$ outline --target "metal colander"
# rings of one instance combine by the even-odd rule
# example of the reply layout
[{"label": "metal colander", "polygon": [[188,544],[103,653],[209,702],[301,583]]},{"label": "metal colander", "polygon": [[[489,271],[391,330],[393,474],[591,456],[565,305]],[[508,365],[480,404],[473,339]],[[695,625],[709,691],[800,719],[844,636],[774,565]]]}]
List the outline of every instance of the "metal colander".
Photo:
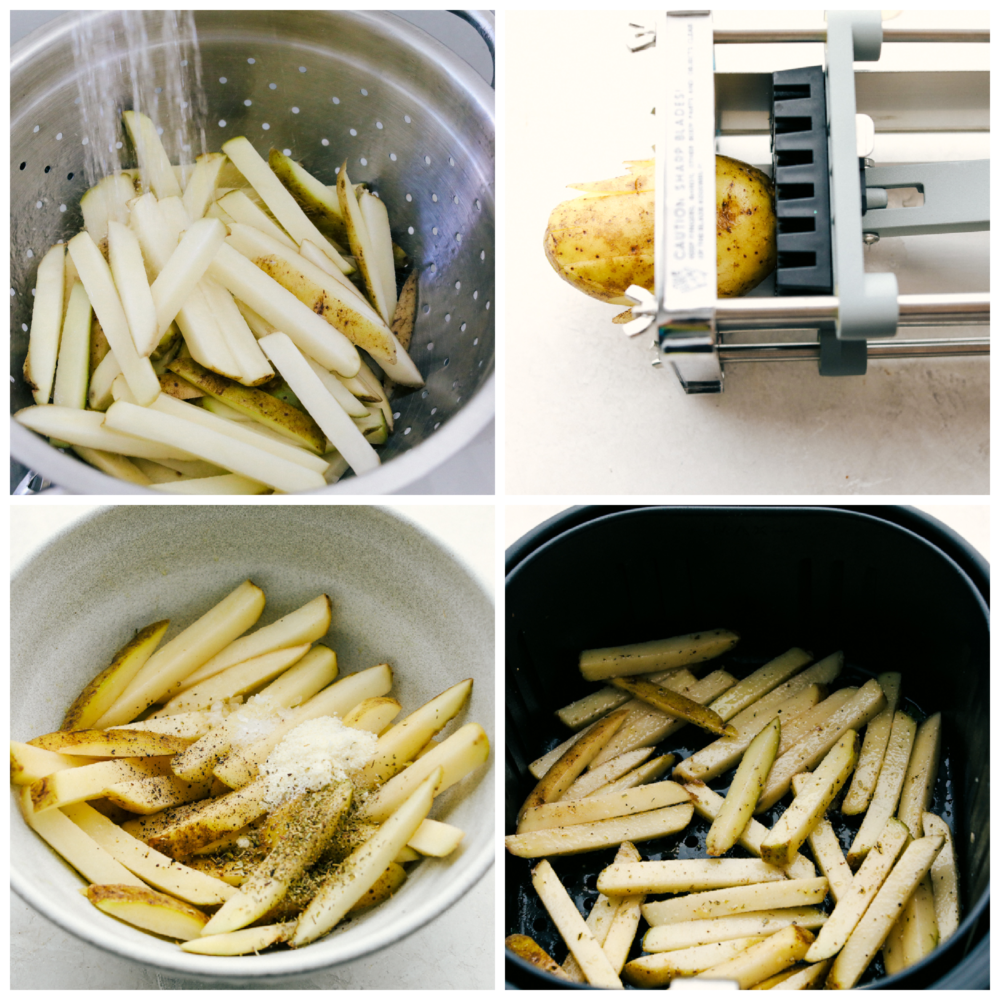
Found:
[{"label": "metal colander", "polygon": [[[348,478],[322,492],[385,493],[405,486],[459,450],[489,422],[494,413],[494,93],[469,66],[433,38],[394,15],[382,12],[205,10],[195,14],[208,108],[206,136],[209,151],[238,135],[245,135],[265,157],[270,147],[286,150],[325,183],[335,184],[335,171],[346,157],[352,181],[365,181],[387,204],[396,240],[415,262],[419,273],[419,306],[410,352],[426,380],[425,389],[393,395],[396,429],[381,450],[383,467],[360,479]],[[51,244],[71,238],[83,225],[78,203],[86,187],[72,30],[80,15],[67,15],[26,39],[11,51],[11,413],[33,402],[20,374],[26,353],[37,262]],[[11,454],[37,473],[71,491],[86,494],[150,492],[106,476],[12,421]],[[481,32],[492,50],[493,18],[481,12],[458,12]],[[158,83],[165,77],[164,50],[152,42],[151,64]],[[114,11],[83,15],[110,23]],[[131,99],[123,84],[119,105],[130,108]],[[149,38],[160,38],[153,11]]]}]

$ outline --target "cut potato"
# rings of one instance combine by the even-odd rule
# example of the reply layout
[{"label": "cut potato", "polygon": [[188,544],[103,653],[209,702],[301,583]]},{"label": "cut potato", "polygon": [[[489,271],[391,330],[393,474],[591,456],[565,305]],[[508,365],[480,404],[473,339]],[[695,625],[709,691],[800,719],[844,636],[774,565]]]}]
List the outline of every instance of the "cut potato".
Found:
[{"label": "cut potato", "polygon": [[871,802],[847,855],[847,861],[852,869],[857,869],[879,837],[886,823],[896,809],[910,757],[917,726],[914,720],[904,712],[896,711],[883,763]]},{"label": "cut potato", "polygon": [[833,910],[830,919],[820,932],[816,941],[811,947],[806,959],[810,962],[817,962],[832,957],[841,950],[888,876],[893,865],[909,842],[909,835],[904,825],[895,820],[890,820],[886,825],[874,850],[870,853],[853,879],[851,889]]},{"label": "cut potato", "polygon": [[795,647],[760,667],[714,702],[710,707],[725,721],[730,720],[759,700],[800,671],[812,660],[812,654]]},{"label": "cut potato", "polygon": [[623,988],[618,975],[601,946],[595,939],[550,864],[543,859],[532,871],[532,882],[538,895],[571,952],[579,964],[588,982],[594,987],[618,989]]},{"label": "cut potato", "polygon": [[720,888],[770,881],[784,880],[785,876],[781,870],[760,860],[734,859],[699,859],[646,862],[623,865],[611,865],[598,875],[597,886],[599,891],[615,895],[632,895],[645,893],[680,892]]},{"label": "cut potato", "polygon": [[88,898],[98,909],[128,923],[162,936],[185,941],[198,937],[207,920],[206,914],[168,895],[145,888],[119,884],[91,885],[87,891]]},{"label": "cut potato", "polygon": [[41,405],[48,404],[51,397],[59,351],[64,297],[64,262],[66,247],[62,244],[57,244],[46,252],[38,266],[35,285],[28,353],[24,365],[24,376],[27,384],[32,390],[35,403]]},{"label": "cut potato", "polygon": [[188,782],[173,775],[156,777],[132,778],[108,786],[104,791],[104,795],[108,800],[130,812],[143,815],[151,815],[169,807],[199,800],[208,795],[211,789],[211,782]]},{"label": "cut potato", "polygon": [[286,923],[252,927],[230,933],[193,938],[181,944],[181,950],[196,954],[228,956],[256,953],[272,945],[287,940],[294,927],[294,923]]},{"label": "cut potato", "polygon": [[688,665],[716,658],[733,647],[740,639],[736,633],[722,628],[660,640],[623,646],[586,650],[580,655],[580,670],[585,679],[592,681],[654,672]]},{"label": "cut potato", "polygon": [[780,866],[787,866],[852,772],[857,762],[859,739],[856,731],[852,729],[844,733],[817,768],[810,783],[801,796],[796,797],[761,844],[761,856],[764,861]]},{"label": "cut potato", "polygon": [[134,732],[124,729],[117,729],[112,731],[96,730],[76,730],[72,732],[58,732],[37,737],[30,741],[32,745],[59,753],[89,757],[108,757],[131,758],[164,756],[183,751],[193,741],[182,737],[145,731]]},{"label": "cut potato", "polygon": [[758,944],[752,946],[740,955],[700,973],[699,978],[736,981],[741,989],[747,989],[801,960],[814,939],[814,935],[804,928],[793,925],[782,929]]},{"label": "cut potato", "polygon": [[143,263],[139,241],[134,232],[123,223],[112,220],[108,222],[108,255],[111,271],[137,352],[142,357],[149,357],[159,344],[162,334],[157,327],[156,307]]},{"label": "cut potato", "polygon": [[84,286],[79,282],[75,282],[72,287],[62,329],[52,400],[55,405],[84,409],[88,399],[89,368],[92,322],[92,309]]},{"label": "cut potato", "polygon": [[[582,729],[617,708],[634,700],[625,692],[611,686],[606,686],[558,710],[555,714],[567,727],[575,731]],[[673,668],[652,673],[647,676],[649,680],[675,690],[680,690],[687,685],[695,682],[695,676],[684,668]],[[679,687],[670,681],[673,677],[684,678],[684,683]]]},{"label": "cut potato", "polygon": [[[396,699],[381,696],[365,699],[348,712],[342,719],[345,726],[368,731],[379,735],[386,729],[401,710],[401,705]],[[434,747],[427,747],[428,751]]]},{"label": "cut potato", "polygon": [[735,731],[727,727],[721,718],[711,709],[700,705],[688,698],[641,678],[633,677],[614,677],[611,683],[657,709],[677,718],[681,718],[707,731],[722,735],[734,735]]},{"label": "cut potato", "polygon": [[[837,904],[849,892],[853,883],[853,875],[843,853],[839,840],[829,820],[824,815],[806,838],[818,866],[823,875],[829,879],[831,894]],[[793,778],[792,785],[796,795],[800,793],[797,784],[800,779],[810,780],[807,775],[798,775]]]},{"label": "cut potato", "polygon": [[897,816],[910,830],[915,838],[922,832],[923,815],[930,807],[940,758],[941,746],[941,714],[937,713],[921,723],[915,737],[899,801]]},{"label": "cut potato", "polygon": [[406,845],[415,850],[421,855],[435,857],[445,857],[451,854],[458,846],[464,836],[464,831],[452,825],[429,819],[424,819]]},{"label": "cut potato", "polygon": [[923,831],[926,836],[942,835],[945,841],[931,868],[931,874],[935,912],[941,943],[949,939],[957,930],[960,919],[960,904],[958,888],[958,876],[951,830],[942,818],[925,811],[923,818]]},{"label": "cut potato", "polygon": [[392,313],[388,307],[388,301],[379,269],[377,252],[359,206],[357,196],[347,173],[347,163],[345,159],[338,173],[337,182],[337,192],[341,213],[346,226],[351,252],[355,257],[370,299],[375,305],[377,311],[387,325],[392,320]]},{"label": "cut potato", "polygon": [[645,896],[625,897],[617,910],[607,936],[602,946],[614,971],[620,976],[634,941],[641,917],[641,906]]},{"label": "cut potato", "polygon": [[899,914],[919,883],[927,873],[944,843],[944,837],[922,837],[911,842],[891,872],[834,962],[826,982],[826,989],[849,989],[854,987],[886,939]]},{"label": "cut potato", "polygon": [[560,797],[560,801],[574,801],[596,794],[607,785],[621,777],[650,758],[654,751],[654,747],[648,747],[618,755],[599,767],[587,771],[575,780]]},{"label": "cut potato", "polygon": [[628,816],[690,801],[690,794],[681,786],[669,780],[609,795],[593,795],[581,800],[569,801],[559,801],[534,807],[526,811],[519,825],[520,832],[569,826],[623,816]]},{"label": "cut potato", "polygon": [[806,907],[765,910],[731,916],[696,920],[651,928],[644,937],[643,946],[647,952],[673,951],[750,936],[770,936],[786,927],[796,926],[814,929],[823,926],[828,916],[818,908]]},{"label": "cut potato", "polygon": [[644,955],[630,962],[624,967],[623,976],[626,982],[638,988],[653,988],[667,985],[676,978],[692,976],[741,954],[751,946],[765,940],[765,936],[750,936],[677,950]]},{"label": "cut potato", "polygon": [[83,765],[89,762],[84,758],[74,757],[42,749],[32,745],[10,740],[10,764],[11,782],[15,785],[29,785],[55,772]]},{"label": "cut potato", "polygon": [[139,174],[150,186],[157,199],[181,196],[181,188],[153,122],[148,116],[133,110],[123,112],[122,117],[139,164]]},{"label": "cut potato", "polygon": [[564,827],[538,829],[505,837],[505,847],[514,856],[531,858],[575,854],[602,849],[626,841],[644,841],[675,833],[687,827],[693,814],[693,806],[689,803],[644,812],[633,816],[612,818]]},{"label": "cut potato", "polygon": [[909,967],[916,964],[928,955],[937,947],[939,940],[939,931],[936,919],[931,877],[929,872],[918,885],[904,909],[901,917],[902,925],[901,942],[903,950],[904,967]]},{"label": "cut potato", "polygon": [[793,970],[793,974],[788,976],[782,982],[770,987],[774,989],[789,990],[801,990],[818,988],[828,971],[831,961],[827,960],[822,962],[810,965],[800,969]]},{"label": "cut potato", "polygon": [[786,754],[807,735],[813,732],[853,698],[859,689],[855,687],[845,687],[834,692],[810,709],[789,720],[783,728],[782,739],[779,749],[779,756]]},{"label": "cut potato", "polygon": [[650,927],[765,910],[812,906],[822,903],[828,893],[828,881],[823,877],[747,885],[691,894],[645,904],[641,910]]},{"label": "cut potato", "polygon": [[594,791],[593,796],[604,796],[619,793],[657,780],[672,767],[676,759],[674,754],[665,754],[650,760],[629,772],[620,778]]},{"label": "cut potato", "polygon": [[541,948],[534,939],[525,935],[516,934],[508,936],[505,940],[505,945],[508,950],[521,959],[528,962],[541,971],[546,972],[561,979],[569,981],[569,978],[558,963],[553,960],[550,955]]},{"label": "cut potato", "polygon": [[30,786],[31,797],[36,813],[71,804],[101,797],[105,788],[110,785],[135,776],[155,776],[169,773],[169,757],[155,757],[130,760],[112,760],[95,762],[76,768],[51,773]]},{"label": "cut potato", "polygon": [[867,725],[862,749],[852,782],[841,808],[843,815],[856,815],[862,813],[868,808],[882,765],[899,696],[901,673],[886,672],[877,678],[887,700],[886,708]]},{"label": "cut potato", "polygon": [[[775,718],[763,728],[751,742],[739,766],[727,793],[724,803],[709,830],[706,841],[706,853],[711,857],[721,856],[734,846],[751,818],[759,796],[765,785],[767,777],[776,755],[781,735],[780,719]],[[791,858],[778,860],[770,855],[766,849],[768,842],[765,837],[762,854],[764,860],[784,867]]]}]

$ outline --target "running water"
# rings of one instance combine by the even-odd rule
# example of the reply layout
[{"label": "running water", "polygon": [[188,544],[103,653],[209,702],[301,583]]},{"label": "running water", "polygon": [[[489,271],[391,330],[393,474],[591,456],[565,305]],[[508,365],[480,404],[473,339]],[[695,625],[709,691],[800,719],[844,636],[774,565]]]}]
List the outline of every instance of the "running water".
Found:
[{"label": "running water", "polygon": [[[131,108],[150,117],[162,139],[171,162],[186,166],[207,151],[204,124],[207,113],[207,103],[202,85],[202,69],[193,12],[127,10],[104,16],[83,16],[73,30],[73,49],[76,62],[87,187],[135,162],[126,143],[122,112]],[[150,187],[142,174],[143,191]]]}]

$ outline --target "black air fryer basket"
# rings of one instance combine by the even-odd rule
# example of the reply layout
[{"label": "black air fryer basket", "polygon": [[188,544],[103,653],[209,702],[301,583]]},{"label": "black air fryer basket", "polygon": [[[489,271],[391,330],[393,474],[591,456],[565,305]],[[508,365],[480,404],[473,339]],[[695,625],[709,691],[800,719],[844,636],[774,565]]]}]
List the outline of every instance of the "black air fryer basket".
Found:
[{"label": "black air fryer basket", "polygon": [[[592,689],[580,676],[576,661],[582,649],[634,642],[715,627],[733,628],[743,636],[735,650],[713,663],[741,677],[793,645],[814,651],[817,659],[842,648],[846,670],[836,685],[857,684],[888,669],[902,672],[902,704],[923,715],[943,713],[943,756],[931,808],[952,825],[959,870],[962,920],[958,931],[920,964],[886,978],[878,956],[861,983],[867,989],[987,989],[989,985],[989,707],[988,564],[963,539],[929,516],[906,507],[757,507],[577,507],[537,527],[508,550],[506,592],[506,833],[513,833],[517,810],[534,784],[527,765],[569,735],[552,713]],[[506,933],[530,934],[560,962],[566,950],[530,884],[531,861],[506,856]],[[614,857],[613,849],[555,860],[555,866],[577,904],[585,910],[596,896],[595,874]],[[671,837],[638,845],[644,858],[703,857],[707,825],[696,817],[691,828]],[[507,952],[506,977],[511,988],[580,987],[557,980]],[[684,757],[713,738],[689,727],[667,742]],[[630,958],[640,955],[642,925]]]}]

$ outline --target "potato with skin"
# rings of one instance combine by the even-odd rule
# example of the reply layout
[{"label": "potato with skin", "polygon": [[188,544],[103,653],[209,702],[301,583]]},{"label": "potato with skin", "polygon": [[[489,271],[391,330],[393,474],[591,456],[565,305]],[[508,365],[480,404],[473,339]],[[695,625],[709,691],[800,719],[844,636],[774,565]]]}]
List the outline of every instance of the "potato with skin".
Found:
[{"label": "potato with skin", "polygon": [[505,946],[514,954],[538,968],[568,982],[568,979],[561,966],[532,938],[525,935],[516,934],[506,937]]},{"label": "potato with skin", "polygon": [[194,907],[163,893],[130,885],[91,885],[87,891],[87,896],[98,909],[136,926],[160,935],[185,941],[197,938],[208,919],[206,915]]},{"label": "potato with skin", "polygon": [[[543,240],[547,258],[560,277],[591,296],[613,303],[632,304],[624,294],[631,283],[654,290],[655,160],[629,163],[630,176],[583,186],[585,193],[554,208]],[[716,181],[718,297],[742,296],[761,282],[776,267],[776,220],[772,182],[764,173],[743,162],[717,154]]]}]

